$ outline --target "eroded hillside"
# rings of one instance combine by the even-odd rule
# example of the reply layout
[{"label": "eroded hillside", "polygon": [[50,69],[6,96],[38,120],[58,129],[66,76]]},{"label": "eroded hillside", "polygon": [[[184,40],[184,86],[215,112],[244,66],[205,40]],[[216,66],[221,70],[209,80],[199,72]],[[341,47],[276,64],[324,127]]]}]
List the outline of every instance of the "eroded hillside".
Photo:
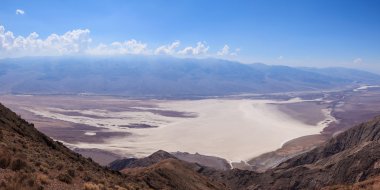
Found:
[{"label": "eroded hillside", "polygon": [[[85,189],[89,190],[104,189],[155,189],[159,188],[170,189],[223,189],[224,187],[217,183],[212,183],[205,177],[175,161],[165,161],[165,163],[159,165],[157,170],[145,169],[143,168],[128,175],[102,167],[90,159],[85,158],[67,148],[60,143],[53,140],[36,130],[33,125],[22,119],[10,110],[0,104],[0,189],[18,190],[23,189]],[[192,177],[184,179],[174,173],[180,171],[183,167],[183,175]],[[185,184],[197,183],[192,187]],[[188,179],[194,180],[183,184]],[[167,173],[159,172],[166,169]]]}]

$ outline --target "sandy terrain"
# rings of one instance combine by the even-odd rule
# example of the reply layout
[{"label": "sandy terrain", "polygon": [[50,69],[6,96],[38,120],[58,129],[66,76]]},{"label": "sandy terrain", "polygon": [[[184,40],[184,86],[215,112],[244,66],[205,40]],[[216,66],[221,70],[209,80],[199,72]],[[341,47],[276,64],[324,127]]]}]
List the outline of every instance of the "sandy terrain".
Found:
[{"label": "sandy terrain", "polygon": [[281,111],[298,120],[310,125],[316,125],[320,122],[326,118],[326,114],[322,111],[326,108],[326,104],[320,104],[317,102],[297,102],[299,103],[278,104],[276,105],[280,111]]},{"label": "sandy terrain", "polygon": [[363,86],[350,91],[341,92],[333,94],[335,100],[332,105],[332,114],[339,122],[334,123],[324,130],[324,134],[330,134],[334,135],[348,129],[349,128],[380,115],[380,86]]}]

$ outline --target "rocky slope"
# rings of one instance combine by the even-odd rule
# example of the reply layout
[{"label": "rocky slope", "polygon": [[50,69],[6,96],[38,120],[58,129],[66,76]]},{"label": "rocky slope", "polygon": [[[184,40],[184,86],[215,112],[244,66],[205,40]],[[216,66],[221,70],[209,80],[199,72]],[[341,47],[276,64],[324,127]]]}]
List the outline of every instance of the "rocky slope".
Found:
[{"label": "rocky slope", "polygon": [[135,158],[129,158],[119,159],[114,161],[109,164],[109,167],[110,169],[119,171],[124,169],[127,168],[147,167],[157,163],[166,159],[175,158],[175,157],[165,151],[159,150],[151,155],[144,158],[139,159]]},{"label": "rocky slope", "polygon": [[367,185],[372,183],[364,183],[364,181],[371,181],[380,175],[380,116],[370,121],[359,125],[333,138],[323,145],[308,152],[295,157],[264,173],[259,173],[234,169],[226,172],[220,172],[206,169],[202,171],[203,175],[208,176],[217,181],[224,181],[231,189],[315,189],[341,187],[339,188],[356,186],[362,182]]},{"label": "rocky slope", "polygon": [[198,164],[204,166],[218,170],[227,170],[231,169],[231,167],[227,160],[218,157],[202,155],[197,153],[196,154],[192,154],[185,152],[174,152],[170,153],[160,150],[147,157],[139,159],[135,158],[128,158],[118,159],[108,164],[108,167],[113,170],[119,171],[125,168],[147,167],[166,159],[176,159],[184,161],[190,163]]},{"label": "rocky slope", "polygon": [[205,190],[217,190],[230,189],[221,181],[217,181],[211,182],[208,177],[201,175],[196,171],[201,171],[203,167],[197,164],[189,163],[173,158],[168,158],[170,159],[165,159],[155,164],[153,164],[147,167],[141,167],[127,168],[122,170],[122,173],[124,173],[132,180],[145,181],[147,185],[153,189],[194,190],[192,189]]},{"label": "rocky slope", "polygon": [[[102,167],[90,159],[85,158],[67,148],[60,143],[53,140],[36,130],[33,125],[22,119],[10,110],[0,104],[0,189],[19,190],[28,189],[52,189],[56,190],[65,189],[84,189],[88,190],[105,189],[185,189],[193,190],[205,189],[225,189],[222,183],[213,183],[203,176],[186,166],[185,163],[173,160],[166,160],[151,167],[142,168],[129,172],[125,174]],[[148,165],[153,164],[150,161]]]},{"label": "rocky slope", "polygon": [[177,158],[177,159],[185,161],[191,163],[195,163],[199,164],[203,166],[207,166],[207,167],[216,169],[217,170],[227,170],[231,169],[231,166],[229,162],[225,159],[213,156],[202,155],[202,154],[197,153],[193,154],[185,152],[173,152],[169,153],[171,154]]}]

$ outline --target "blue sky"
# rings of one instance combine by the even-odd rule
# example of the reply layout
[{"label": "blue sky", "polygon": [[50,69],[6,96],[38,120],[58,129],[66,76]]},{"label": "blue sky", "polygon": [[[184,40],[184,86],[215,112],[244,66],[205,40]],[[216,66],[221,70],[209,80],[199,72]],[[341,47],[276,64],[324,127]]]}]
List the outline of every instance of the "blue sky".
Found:
[{"label": "blue sky", "polygon": [[[72,45],[55,45],[51,47],[45,43],[39,48],[46,48],[50,50],[32,50],[38,54],[54,54],[57,48],[61,54],[72,53],[71,48],[77,48],[74,53],[82,52],[82,47],[96,49],[89,51],[93,54],[100,54],[105,52],[110,55],[115,53],[126,54],[153,54],[157,53],[168,54],[175,56],[214,57],[237,60],[244,62],[259,62],[271,64],[282,64],[294,66],[345,66],[380,71],[380,1],[374,0],[287,0],[251,0],[247,1],[163,0],[108,1],[72,0],[59,1],[27,0],[3,0],[0,7],[0,25],[4,27],[4,32],[11,31],[15,40],[19,35],[25,38],[22,43],[29,43],[22,48],[16,46],[14,41],[8,43],[7,47],[3,44],[0,54],[4,57],[31,55],[30,51],[25,48],[33,48],[37,42],[25,42],[30,33],[34,32],[39,33],[37,39],[45,40],[52,34],[59,34],[58,43],[65,43],[67,36],[80,35],[73,43],[80,43]],[[76,34],[70,33],[63,37],[65,33],[70,31]],[[160,51],[156,50],[161,47]]]}]

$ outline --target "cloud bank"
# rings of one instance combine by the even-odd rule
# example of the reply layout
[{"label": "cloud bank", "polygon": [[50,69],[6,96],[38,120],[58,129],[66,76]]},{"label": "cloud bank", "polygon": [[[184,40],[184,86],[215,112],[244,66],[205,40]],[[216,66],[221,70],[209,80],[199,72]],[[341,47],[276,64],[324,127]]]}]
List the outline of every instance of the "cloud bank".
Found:
[{"label": "cloud bank", "polygon": [[172,43],[168,45],[164,45],[157,48],[154,53],[157,55],[161,54],[172,55],[176,54],[176,50],[180,45],[180,41],[177,40]]},{"label": "cloud bank", "polygon": [[89,35],[90,31],[88,29],[82,30],[80,29],[67,32],[62,35],[52,34],[44,39],[39,38],[39,35],[35,32],[32,33],[25,37],[21,36],[16,36],[10,31],[6,31],[4,27],[0,25],[0,56],[3,57],[33,56],[54,55],[75,54],[84,52],[89,46],[92,40]]},{"label": "cloud bank", "polygon": [[[193,46],[185,46],[181,48],[181,42],[177,40],[169,44],[161,45],[156,48],[148,48],[148,44],[134,39],[123,41],[116,41],[109,44],[99,43],[101,44],[93,44],[91,38],[89,29],[78,29],[70,31],[60,35],[58,34],[51,34],[45,38],[41,38],[36,32],[33,32],[27,36],[15,36],[12,31],[6,31],[4,26],[0,25],[0,58],[11,57],[34,56],[47,56],[70,55],[126,55],[130,54],[135,55],[165,55],[186,57],[201,56],[217,56],[236,55],[237,51],[231,53],[228,45],[224,46],[221,51],[214,53],[209,52],[210,48],[206,42],[199,41]],[[19,14],[24,14],[21,9]]]},{"label": "cloud bank", "polygon": [[24,15],[25,13],[25,11],[20,9],[16,9],[16,15]]},{"label": "cloud bank", "polygon": [[222,49],[219,51],[217,53],[218,56],[236,56],[240,50],[239,48],[235,49],[235,51],[231,52],[230,48],[227,44],[225,45],[224,45]]},{"label": "cloud bank", "polygon": [[207,53],[209,49],[209,46],[205,46],[207,45],[203,42],[197,42],[197,45],[194,47],[190,46],[186,47],[183,49],[179,51],[178,50],[178,54],[183,55],[203,55]]},{"label": "cloud bank", "polygon": [[362,58],[357,58],[353,60],[353,63],[358,64],[362,63],[363,62]]},{"label": "cloud bank", "polygon": [[114,42],[108,45],[102,44],[99,45],[94,48],[89,48],[86,52],[86,53],[94,55],[115,55],[136,54],[146,54],[147,52],[147,44],[137,41],[134,39],[130,39],[132,40],[121,42]]},{"label": "cloud bank", "polygon": [[224,45],[224,47],[219,51],[216,53],[220,56],[222,56],[230,54],[229,50],[230,52],[230,49],[228,45]]}]

